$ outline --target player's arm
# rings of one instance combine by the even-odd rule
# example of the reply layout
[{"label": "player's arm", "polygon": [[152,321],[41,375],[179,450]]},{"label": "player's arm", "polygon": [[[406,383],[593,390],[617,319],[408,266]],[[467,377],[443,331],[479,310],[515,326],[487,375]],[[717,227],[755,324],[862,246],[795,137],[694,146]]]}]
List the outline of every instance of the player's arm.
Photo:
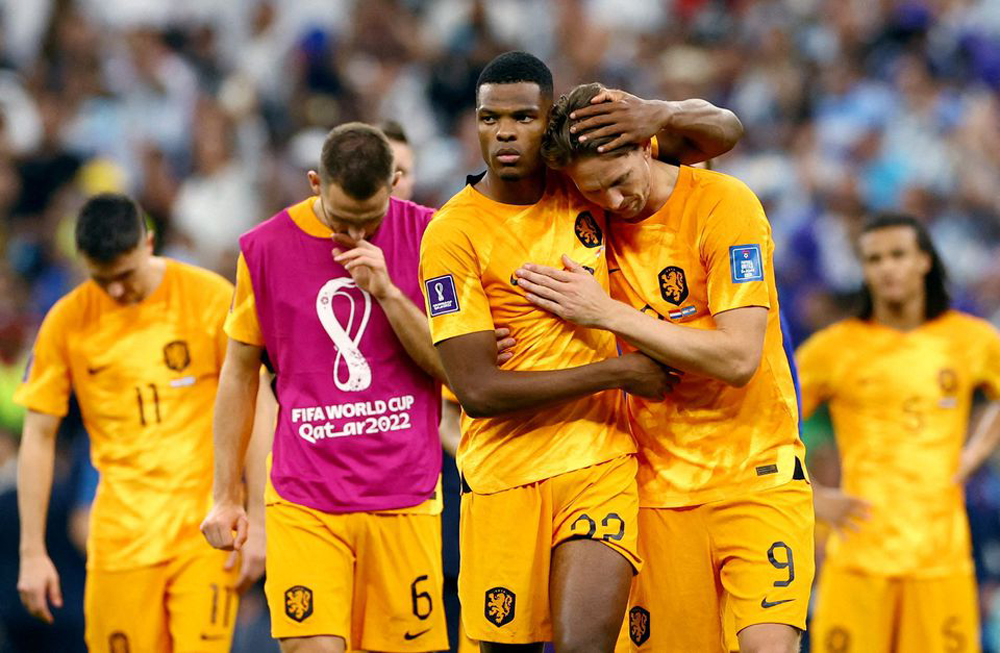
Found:
[{"label": "player's arm", "polygon": [[453,458],[456,456],[458,447],[461,439],[461,430],[460,426],[461,408],[459,404],[443,396],[442,401],[442,407],[441,418],[439,426],[439,434],[442,447],[447,454]]},{"label": "player's arm", "polygon": [[215,405],[213,426],[215,454],[214,467],[213,506],[200,528],[211,546],[225,550],[240,550],[247,539],[248,523],[243,494],[243,472],[252,431],[259,384],[259,376],[263,347],[245,343],[230,338],[221,371]]},{"label": "player's arm", "polygon": [[528,293],[527,298],[534,304],[568,321],[587,327],[608,330],[659,362],[682,371],[713,377],[734,386],[744,386],[755,373],[761,358],[767,322],[767,307],[749,306],[725,311],[715,315],[716,329],[696,329],[656,319],[610,297],[591,274],[564,255],[565,271],[529,263],[517,271],[518,285]]},{"label": "player's arm", "polygon": [[28,409],[24,422],[17,469],[17,498],[20,526],[20,562],[18,589],[22,602],[30,614],[49,623],[54,621],[49,607],[49,603],[58,608],[62,608],[62,598],[58,574],[48,554],[45,542],[47,512],[52,486],[56,436],[62,418]]},{"label": "player's arm", "polygon": [[842,535],[847,535],[849,531],[857,532],[861,530],[862,523],[871,517],[871,504],[866,500],[847,494],[839,488],[824,486],[820,484],[813,478],[811,482],[813,487],[814,508],[816,519],[828,525]]},{"label": "player's arm", "polygon": [[961,454],[959,469],[955,477],[955,481],[960,484],[964,484],[986,460],[1000,443],[1000,402],[994,401],[988,404],[983,411],[972,434],[966,444]]},{"label": "player's arm", "polygon": [[[245,459],[246,508],[248,521],[246,542],[239,552],[240,572],[235,585],[237,592],[241,594],[251,587],[264,573],[266,556],[265,511],[264,497],[267,479],[267,458],[272,446],[278,405],[270,385],[271,374],[261,369],[252,429]],[[235,550],[229,562],[230,567],[237,562]]]},{"label": "player's arm", "polygon": [[705,100],[693,99],[678,101],[646,100],[620,90],[607,90],[594,97],[590,106],[574,111],[569,117],[577,122],[570,127],[573,132],[581,134],[580,140],[616,136],[615,140],[601,147],[599,151],[606,151],[631,143],[642,143],[656,135],[658,147],[657,156],[660,160],[672,163],[692,164],[708,160],[731,150],[743,136],[744,130],[741,122],[733,112],[715,106]]},{"label": "player's arm", "polygon": [[500,369],[497,364],[496,337],[494,331],[482,331],[452,337],[437,344],[437,348],[452,388],[470,417],[488,417],[511,412],[537,408],[611,389],[623,389],[632,394],[652,399],[661,399],[678,380],[673,374],[645,356],[635,353],[564,370],[521,372]]},{"label": "player's arm", "polygon": [[333,249],[334,260],[344,266],[359,287],[369,293],[380,304],[396,336],[413,361],[429,375],[442,382],[446,381],[444,371],[433,344],[426,316],[392,281],[388,273],[382,249],[365,240],[356,241],[343,234],[337,234],[334,239],[345,249]]}]

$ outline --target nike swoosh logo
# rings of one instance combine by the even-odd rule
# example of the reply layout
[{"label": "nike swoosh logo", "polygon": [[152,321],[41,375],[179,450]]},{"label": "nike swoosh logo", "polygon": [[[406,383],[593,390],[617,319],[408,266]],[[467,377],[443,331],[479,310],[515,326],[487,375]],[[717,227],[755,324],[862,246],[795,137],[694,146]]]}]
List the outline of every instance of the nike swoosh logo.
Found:
[{"label": "nike swoosh logo", "polygon": [[796,599],[790,599],[780,600],[772,602],[767,601],[766,597],[764,597],[761,602],[761,606],[764,610],[781,604],[790,602]]},{"label": "nike swoosh logo", "polygon": [[95,375],[111,366],[108,364],[100,366],[96,367],[87,367],[88,375]]},{"label": "nike swoosh logo", "polygon": [[206,641],[223,640],[227,635],[210,635],[202,633],[201,636],[201,640]]},{"label": "nike swoosh logo", "polygon": [[430,628],[425,630],[415,634],[408,633],[407,631],[404,635],[404,639],[408,641],[413,640],[429,632]]}]

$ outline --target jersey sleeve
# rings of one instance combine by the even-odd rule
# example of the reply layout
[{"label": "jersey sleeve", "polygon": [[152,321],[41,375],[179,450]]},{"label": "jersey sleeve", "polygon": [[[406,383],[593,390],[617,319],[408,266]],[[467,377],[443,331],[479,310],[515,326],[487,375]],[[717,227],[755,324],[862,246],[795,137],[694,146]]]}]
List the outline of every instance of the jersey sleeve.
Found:
[{"label": "jersey sleeve", "polygon": [[1000,400],[1000,333],[990,325],[985,325],[984,332],[985,344],[981,370],[976,384],[982,388],[990,400],[996,401]]},{"label": "jersey sleeve", "polygon": [[831,398],[833,386],[831,376],[834,363],[833,355],[837,348],[831,346],[829,334],[821,333],[813,336],[800,346],[795,355],[801,394],[801,419],[806,419],[823,403]]},{"label": "jersey sleeve", "polygon": [[237,275],[236,284],[229,312],[224,325],[225,335],[234,340],[247,344],[257,346],[265,346],[257,315],[255,296],[249,271],[244,256],[240,254],[237,263]]},{"label": "jersey sleeve", "polygon": [[773,253],[770,226],[759,201],[749,189],[740,183],[727,188],[706,219],[699,243],[700,255],[706,267],[708,304],[713,315],[732,309],[753,306],[771,308],[771,291],[769,284],[773,283],[767,268],[771,265]]},{"label": "jersey sleeve", "polygon": [[[425,232],[421,245],[420,268],[421,287],[424,294],[432,338],[435,344],[453,337],[481,331],[492,331],[494,327],[488,299],[483,285],[478,251],[468,234],[461,229],[457,221],[443,220],[438,217],[432,221]],[[477,236],[478,247],[482,248],[481,239]]]},{"label": "jersey sleeve", "polygon": [[66,341],[67,329],[67,321],[63,314],[68,308],[60,302],[49,313],[43,321],[30,356],[22,382],[16,390],[13,398],[16,403],[30,410],[51,415],[62,417],[68,412],[68,404],[71,391],[71,375]]}]

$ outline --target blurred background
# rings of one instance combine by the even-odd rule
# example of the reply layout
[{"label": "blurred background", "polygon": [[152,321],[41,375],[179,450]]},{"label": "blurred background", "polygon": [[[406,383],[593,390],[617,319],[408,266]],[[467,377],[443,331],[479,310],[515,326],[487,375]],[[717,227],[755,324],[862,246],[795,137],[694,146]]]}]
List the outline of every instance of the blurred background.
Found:
[{"label": "blurred background", "polygon": [[[415,148],[416,200],[437,207],[462,186],[465,175],[482,169],[473,114],[474,83],[482,66],[501,51],[525,48],[548,62],[556,76],[557,92],[594,80],[653,99],[703,98],[736,111],[747,129],[744,141],[715,167],[744,179],[762,199],[774,228],[781,299],[796,341],[850,312],[861,277],[852,243],[866,214],[896,208],[926,219],[947,264],[959,307],[1000,324],[1000,0],[362,0],[0,0],[0,419],[0,575],[0,651],[82,651],[82,539],[95,475],[88,469],[86,434],[73,418],[64,425],[48,530],[52,556],[62,576],[67,603],[52,629],[33,622],[21,608],[15,588],[18,562],[14,468],[22,414],[10,401],[40,319],[53,303],[82,279],[72,246],[72,217],[86,195],[120,189],[137,197],[155,225],[159,252],[234,276],[237,235],[309,193],[304,172],[315,163],[325,131],[341,121],[396,119]],[[1000,469],[990,465],[970,482],[968,503],[975,542],[986,651],[1000,651]],[[262,593],[255,591],[243,603],[235,651],[270,651]],[[805,427],[816,476],[836,482],[828,422],[821,414]]]}]

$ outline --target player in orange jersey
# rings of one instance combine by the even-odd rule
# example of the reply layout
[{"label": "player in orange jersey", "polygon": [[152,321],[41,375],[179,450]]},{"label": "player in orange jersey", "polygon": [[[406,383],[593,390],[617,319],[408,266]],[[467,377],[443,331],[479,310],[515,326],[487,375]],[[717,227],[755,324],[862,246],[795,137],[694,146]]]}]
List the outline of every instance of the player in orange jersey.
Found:
[{"label": "player in orange jersey", "polygon": [[[859,315],[822,330],[802,345],[798,353],[804,416],[824,402],[829,405],[842,466],[841,489],[817,493],[817,515],[829,514],[838,531],[831,536],[819,584],[813,632],[813,650],[823,653],[979,651],[978,608],[969,530],[964,504],[963,483],[1000,442],[1000,335],[988,322],[951,309],[945,282],[945,269],[923,224],[906,215],[882,215],[865,224],[859,243],[864,276],[863,306]],[[970,438],[966,440],[974,391],[982,389],[990,400]]]},{"label": "player in orange jersey", "polygon": [[732,609],[742,652],[797,652],[800,630],[804,629],[813,570],[812,497],[803,469],[804,449],[798,437],[797,405],[791,367],[783,343],[772,263],[774,246],[766,216],[756,196],[740,181],[718,173],[660,162],[652,158],[650,142],[602,153],[597,149],[611,139],[591,136],[584,141],[572,130],[571,113],[587,109],[605,90],[597,84],[587,84],[562,97],[552,111],[542,154],[550,166],[564,170],[586,198],[610,212],[608,240],[612,297],[573,256],[563,256],[564,270],[529,263],[517,271],[518,286],[532,303],[572,323],[616,334],[626,350],[637,350],[686,373],[672,395],[664,400],[630,395],[628,416],[639,447],[639,549],[646,566],[633,583],[627,624],[633,649],[656,651],[723,651],[724,610]]},{"label": "player in orange jersey", "polygon": [[[607,284],[604,212],[582,198],[562,175],[547,173],[538,153],[552,101],[552,75],[542,62],[527,53],[515,52],[498,56],[484,70],[477,85],[477,124],[486,173],[468,179],[468,185],[441,209],[429,226],[422,243],[421,270],[433,336],[452,387],[465,408],[458,462],[466,485],[462,505],[462,568],[459,584],[465,626],[485,651],[538,650],[550,638],[558,651],[611,651],[622,620],[632,573],[641,564],[636,550],[638,499],[635,484],[634,444],[625,427],[620,388],[649,397],[660,397],[673,381],[650,358],[634,353],[618,358],[612,335],[571,326],[529,305],[519,287],[513,271],[531,257],[555,263],[563,252],[574,252],[601,283]],[[691,104],[641,103],[635,109],[652,108],[659,118],[673,117],[670,128],[691,137],[670,155],[708,158],[694,143],[710,143],[708,156],[728,149],[738,136],[719,145],[734,117],[703,102]],[[506,364],[496,365],[494,327],[508,326],[520,349]]]},{"label": "player in orange jersey", "polygon": [[[21,526],[21,555],[18,587],[28,612],[51,623],[50,604],[61,608],[59,577],[45,549],[45,517],[51,487],[56,433],[73,391],[76,395],[91,441],[93,461],[101,476],[91,515],[85,596],[86,638],[89,650],[176,651],[228,651],[237,610],[239,588],[251,584],[263,571],[263,540],[252,540],[240,574],[229,555],[212,549],[202,540],[198,526],[211,501],[212,409],[226,344],[223,325],[234,288],[212,272],[152,255],[153,235],[146,232],[140,208],[124,195],[96,195],[81,209],[76,228],[76,243],[92,277],[55,304],[43,322],[24,381],[14,399],[28,409],[23,431],[18,473],[18,495]],[[253,480],[263,491],[263,477]]]}]

